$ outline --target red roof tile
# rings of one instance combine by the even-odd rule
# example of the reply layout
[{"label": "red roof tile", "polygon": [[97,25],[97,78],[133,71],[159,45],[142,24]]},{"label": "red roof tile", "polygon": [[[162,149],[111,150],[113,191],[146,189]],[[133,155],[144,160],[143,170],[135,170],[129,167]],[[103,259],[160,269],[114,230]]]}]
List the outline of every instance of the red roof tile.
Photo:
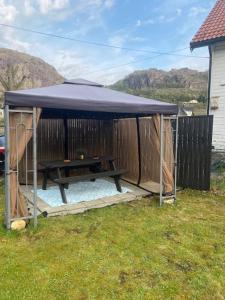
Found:
[{"label": "red roof tile", "polygon": [[194,37],[191,42],[191,48],[194,48],[206,45],[213,41],[217,41],[223,38],[224,38],[225,41],[225,0],[217,0],[217,1],[214,7],[201,27]]}]

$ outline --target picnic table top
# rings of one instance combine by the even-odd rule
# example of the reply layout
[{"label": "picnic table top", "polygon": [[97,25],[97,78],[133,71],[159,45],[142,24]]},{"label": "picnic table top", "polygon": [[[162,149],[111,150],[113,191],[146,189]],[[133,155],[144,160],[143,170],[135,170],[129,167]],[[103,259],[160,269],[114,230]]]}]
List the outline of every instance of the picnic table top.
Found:
[{"label": "picnic table top", "polygon": [[113,158],[109,156],[107,156],[102,157],[90,158],[71,160],[58,160],[44,161],[40,161],[39,164],[40,166],[45,168],[48,169],[61,168],[81,166],[86,166],[93,165],[97,163],[100,163],[105,160],[105,161],[109,161],[113,160]]}]

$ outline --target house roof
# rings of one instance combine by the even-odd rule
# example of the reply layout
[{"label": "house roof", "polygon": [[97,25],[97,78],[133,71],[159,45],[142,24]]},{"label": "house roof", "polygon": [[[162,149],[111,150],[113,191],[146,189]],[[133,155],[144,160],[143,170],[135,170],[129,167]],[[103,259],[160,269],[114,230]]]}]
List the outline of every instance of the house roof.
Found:
[{"label": "house roof", "polygon": [[40,108],[76,111],[82,112],[83,115],[93,113],[108,114],[127,115],[141,115],[166,114],[168,115],[177,114],[177,105],[132,95],[106,88],[101,85],[81,79],[71,81],[67,80],[62,84],[39,88],[24,90],[11,91],[5,93],[5,104],[20,107],[40,107]]},{"label": "house roof", "polygon": [[212,43],[218,42],[224,40],[225,40],[225,0],[217,0],[217,1],[214,7],[196,34],[193,38],[190,44],[190,45],[192,49],[208,45]]}]

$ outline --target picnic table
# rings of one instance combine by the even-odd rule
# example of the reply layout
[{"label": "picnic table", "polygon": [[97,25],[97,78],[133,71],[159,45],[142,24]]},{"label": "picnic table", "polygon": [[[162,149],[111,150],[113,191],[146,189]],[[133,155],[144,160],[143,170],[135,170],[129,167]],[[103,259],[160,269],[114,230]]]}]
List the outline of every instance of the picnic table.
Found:
[{"label": "picnic table", "polygon": [[[94,181],[98,178],[109,177],[113,177],[116,187],[119,192],[122,192],[121,186],[119,181],[122,174],[126,173],[126,170],[118,170],[115,165],[115,159],[112,157],[96,157],[94,158],[89,158],[73,160],[65,160],[43,161],[39,162],[39,170],[37,170],[43,174],[42,190],[47,190],[47,184],[48,180],[50,180],[57,184],[59,187],[63,203],[67,203],[67,200],[65,192],[65,188],[68,189],[70,183],[76,183],[74,182],[89,180]],[[89,174],[70,176],[70,171],[74,169],[79,169],[81,168],[88,168],[90,172]],[[103,169],[102,164],[105,161],[109,168],[106,170]]]}]

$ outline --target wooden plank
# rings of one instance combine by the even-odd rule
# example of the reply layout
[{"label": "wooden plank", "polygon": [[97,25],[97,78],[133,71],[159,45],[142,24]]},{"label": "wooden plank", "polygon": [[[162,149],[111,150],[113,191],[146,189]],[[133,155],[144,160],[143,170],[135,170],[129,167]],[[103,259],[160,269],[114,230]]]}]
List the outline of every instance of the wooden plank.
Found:
[{"label": "wooden plank", "polygon": [[206,134],[207,138],[207,145],[205,159],[205,189],[208,190],[210,189],[210,178],[211,164],[211,160],[212,142],[213,122],[213,116],[209,116],[207,120]]},{"label": "wooden plank", "polygon": [[205,158],[207,149],[206,145],[207,147],[206,141],[207,143],[207,132],[204,130],[207,125],[207,119],[205,118],[201,118],[200,122],[199,137],[199,153],[200,157],[199,164],[199,189],[201,190],[205,190],[206,188],[205,168]]},{"label": "wooden plank", "polygon": [[69,183],[81,181],[94,179],[108,177],[114,177],[119,176],[126,173],[128,171],[124,170],[115,170],[111,171],[107,171],[98,173],[92,173],[90,174],[77,176],[60,178],[54,179],[52,180],[56,183],[64,184]]},{"label": "wooden plank", "polygon": [[69,148],[68,141],[68,121],[65,117],[65,119],[63,119],[64,129],[64,159],[67,160],[68,160],[69,156],[69,150],[68,146]]},{"label": "wooden plank", "polygon": [[189,169],[188,162],[189,149],[188,145],[189,141],[188,136],[189,138],[188,129],[189,131],[188,125],[189,127],[189,118],[186,118],[184,124],[184,134],[183,132],[185,139],[184,137],[183,143],[184,147],[183,160],[183,166],[184,164],[183,171],[183,176],[184,182],[183,180],[184,187],[188,187],[189,183]]},{"label": "wooden plank", "polygon": [[179,118],[179,122],[178,129],[179,127],[178,138],[178,143],[177,160],[177,182],[179,186],[183,186],[183,171],[182,173],[183,164],[179,163],[182,161],[183,145],[183,122],[184,118]]},{"label": "wooden plank", "polygon": [[192,138],[192,146],[191,144],[192,149],[190,149],[193,163],[191,167],[192,167],[192,176],[188,186],[189,187],[196,189],[198,189],[199,181],[199,161],[200,157],[199,148],[200,144],[199,143],[199,117],[194,117],[196,118],[192,118],[193,129]]}]

